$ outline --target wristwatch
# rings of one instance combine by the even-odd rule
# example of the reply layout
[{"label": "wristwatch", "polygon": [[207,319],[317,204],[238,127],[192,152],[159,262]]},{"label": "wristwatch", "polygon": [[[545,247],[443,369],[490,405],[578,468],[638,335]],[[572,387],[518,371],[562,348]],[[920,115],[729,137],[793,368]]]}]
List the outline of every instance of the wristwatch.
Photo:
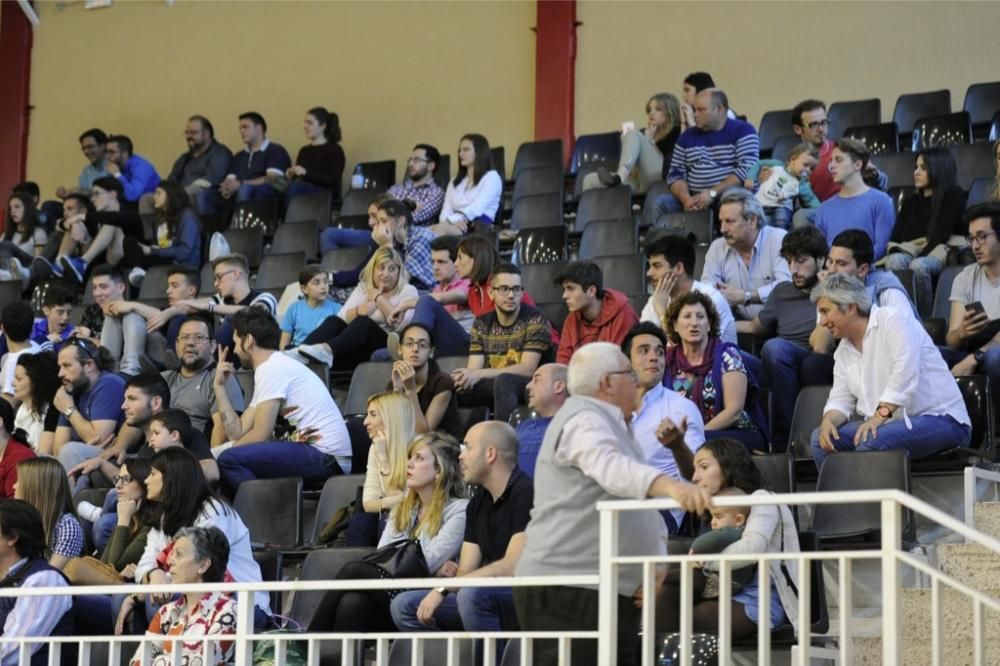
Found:
[{"label": "wristwatch", "polygon": [[876,410],[876,414],[884,419],[888,419],[892,417],[893,411],[888,406],[884,405],[879,405]]},{"label": "wristwatch", "polygon": [[77,408],[72,405],[63,411],[63,415],[68,419],[72,416],[73,413],[77,411]]},{"label": "wristwatch", "polygon": [[437,587],[433,589],[443,596],[447,596],[450,592],[451,591],[442,586]]},{"label": "wristwatch", "polygon": [[744,303],[745,307],[751,304],[752,298],[752,290],[745,290]]},{"label": "wristwatch", "polygon": [[981,350],[976,350],[973,355],[975,360],[978,367],[982,365],[985,357],[985,352]]},{"label": "wristwatch", "polygon": [[711,200],[715,200],[718,195],[718,193],[715,189],[710,189],[709,192],[708,191]]}]

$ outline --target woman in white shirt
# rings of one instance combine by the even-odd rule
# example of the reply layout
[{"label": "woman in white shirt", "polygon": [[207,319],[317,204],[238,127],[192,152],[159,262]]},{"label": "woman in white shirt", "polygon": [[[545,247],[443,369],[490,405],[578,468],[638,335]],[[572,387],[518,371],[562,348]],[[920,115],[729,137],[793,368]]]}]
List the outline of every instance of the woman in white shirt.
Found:
[{"label": "woman in white shirt", "polygon": [[369,359],[372,353],[387,346],[388,333],[402,330],[413,316],[412,309],[394,317],[393,312],[400,303],[419,297],[416,288],[409,284],[409,276],[400,253],[390,247],[382,247],[377,250],[361,273],[359,283],[338,313],[328,318],[306,337],[303,344],[291,351],[299,357],[324,364],[338,371],[351,371],[359,364]]},{"label": "woman in white shirt", "polygon": [[27,193],[14,192],[8,200],[7,220],[0,247],[0,255],[3,259],[3,263],[0,267],[0,279],[5,280],[19,279],[27,280],[29,276],[28,271],[35,256],[40,255],[47,242],[47,233],[41,225],[34,201]]},{"label": "woman in white shirt", "polygon": [[52,455],[54,432],[58,422],[59,412],[52,405],[52,400],[60,385],[57,365],[54,354],[50,352],[42,352],[37,354],[23,354],[18,357],[14,372],[14,398],[20,402],[15,417],[14,426],[26,433],[27,443],[40,454]]},{"label": "woman in white shirt", "polygon": [[834,381],[821,424],[812,434],[812,451],[818,468],[827,456],[836,451],[852,451],[905,449],[913,460],[968,444],[971,436],[971,422],[961,393],[941,354],[919,321],[908,312],[889,307],[873,307],[868,290],[857,278],[839,272],[824,279],[812,290],[811,299],[817,305],[820,321],[840,342],[834,354]]},{"label": "woman in white shirt", "polygon": [[377,514],[390,511],[404,499],[409,444],[416,433],[416,420],[413,405],[403,392],[382,392],[369,397],[364,425],[371,442],[362,499],[365,512]]},{"label": "woman in white shirt", "polygon": [[460,141],[458,151],[459,170],[457,176],[449,183],[438,224],[431,227],[436,235],[460,235],[468,232],[472,223],[479,222],[492,225],[499,207],[503,188],[503,181],[494,167],[489,142],[485,137],[479,134],[465,134]]}]

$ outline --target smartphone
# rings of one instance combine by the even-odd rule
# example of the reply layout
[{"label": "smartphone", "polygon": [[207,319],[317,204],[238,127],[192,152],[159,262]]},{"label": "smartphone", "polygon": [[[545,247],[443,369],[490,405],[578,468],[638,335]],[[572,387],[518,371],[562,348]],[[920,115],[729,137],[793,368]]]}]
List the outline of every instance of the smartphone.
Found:
[{"label": "smartphone", "polygon": [[981,314],[985,314],[984,308],[981,302],[978,301],[966,304],[965,309],[970,312],[974,312],[976,315]]}]

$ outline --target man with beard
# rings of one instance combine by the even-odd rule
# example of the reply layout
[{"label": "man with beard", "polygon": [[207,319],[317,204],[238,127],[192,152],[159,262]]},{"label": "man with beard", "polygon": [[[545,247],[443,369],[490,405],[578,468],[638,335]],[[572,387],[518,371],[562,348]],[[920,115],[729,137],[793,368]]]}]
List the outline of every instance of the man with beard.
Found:
[{"label": "man with beard", "polygon": [[113,435],[123,423],[122,406],[125,380],[113,372],[114,364],[106,349],[100,348],[85,338],[70,337],[58,354],[59,378],[62,385],[53,398],[52,404],[61,414],[54,436],[54,452],[67,469],[71,469],[80,463],[99,454],[109,444]]},{"label": "man with beard", "polygon": [[[180,365],[178,369],[165,371],[162,375],[170,390],[172,408],[181,409],[189,415],[193,428],[200,432],[207,432],[210,421],[213,444],[220,444],[225,441],[225,429],[222,424],[216,392],[213,386],[214,372],[214,360],[217,350],[217,344],[213,337],[213,326],[209,319],[194,314],[184,319],[177,337],[175,349]],[[236,376],[228,376],[224,388],[229,403],[238,414],[244,412],[244,398]]]},{"label": "man with beard", "polygon": [[184,133],[189,150],[178,157],[173,166],[167,179],[181,183],[193,202],[199,192],[216,188],[225,177],[232,155],[229,149],[215,140],[213,126],[207,118],[195,114],[188,119]]},{"label": "man with beard", "polygon": [[390,187],[389,193],[392,198],[403,201],[411,201],[417,206],[413,213],[414,225],[425,226],[436,223],[444,201],[444,191],[434,179],[440,160],[440,153],[435,147],[427,144],[419,144],[413,147],[411,155],[407,160],[406,180]]},{"label": "man with beard", "polygon": [[818,281],[818,274],[825,262],[829,251],[826,241],[821,232],[812,226],[792,230],[785,236],[781,246],[781,255],[790,267],[792,281],[778,285],[771,293],[764,307],[749,324],[749,332],[760,337],[775,336],[764,344],[761,353],[764,382],[772,392],[771,440],[775,450],[783,450],[787,444],[788,430],[800,386],[810,383],[806,378],[814,373],[809,364],[817,363],[829,368],[829,356],[825,345],[813,347],[811,341],[816,322],[816,308],[810,300],[810,292]]}]

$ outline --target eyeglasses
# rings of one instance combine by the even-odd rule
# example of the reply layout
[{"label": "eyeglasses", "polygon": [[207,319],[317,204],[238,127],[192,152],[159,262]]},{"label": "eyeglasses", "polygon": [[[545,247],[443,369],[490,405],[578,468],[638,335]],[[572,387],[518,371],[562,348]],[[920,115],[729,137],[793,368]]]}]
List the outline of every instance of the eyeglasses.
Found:
[{"label": "eyeglasses", "polygon": [[505,297],[513,294],[516,296],[522,294],[524,290],[523,286],[507,286],[505,285],[503,286],[492,287],[492,290],[496,292]]},{"label": "eyeglasses", "polygon": [[178,341],[183,343],[192,342],[198,344],[202,343],[208,340],[209,336],[202,334],[186,334],[184,335],[178,335],[177,338]]},{"label": "eyeglasses", "polygon": [[826,127],[830,124],[828,119],[823,119],[823,120],[811,122],[807,124],[808,129],[815,130],[821,127]]},{"label": "eyeglasses", "polygon": [[116,486],[120,483],[126,485],[134,479],[130,475],[126,474],[127,475],[116,475],[113,477],[113,481]]},{"label": "eyeglasses", "polygon": [[428,162],[430,161],[426,158],[418,157],[410,157],[407,159],[407,163],[411,163]]},{"label": "eyeglasses", "polygon": [[987,238],[991,236],[996,235],[996,232],[992,231],[988,232],[985,232],[974,235],[967,236],[967,240],[970,245],[980,245],[986,242]]},{"label": "eyeglasses", "polygon": [[429,341],[423,340],[416,340],[408,338],[401,341],[401,346],[408,348],[416,348],[422,351],[428,350],[430,347]]},{"label": "eyeglasses", "polygon": [[222,280],[225,276],[231,273],[235,272],[240,269],[232,269],[219,273],[214,273],[214,282],[218,282]]}]

